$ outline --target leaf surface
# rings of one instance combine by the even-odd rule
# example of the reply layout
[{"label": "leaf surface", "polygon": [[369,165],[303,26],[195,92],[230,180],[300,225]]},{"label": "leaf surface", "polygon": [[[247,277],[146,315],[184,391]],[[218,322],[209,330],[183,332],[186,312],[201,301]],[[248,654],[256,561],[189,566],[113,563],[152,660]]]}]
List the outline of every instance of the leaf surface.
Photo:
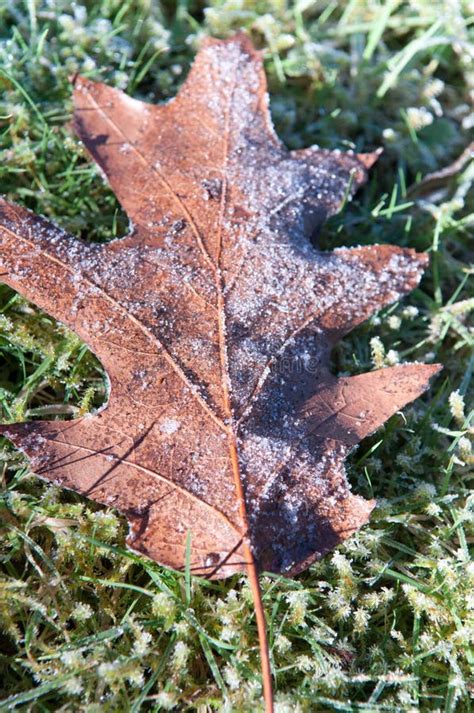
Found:
[{"label": "leaf surface", "polygon": [[364,180],[376,154],[354,154],[318,149],[288,151],[277,138],[271,124],[262,60],[243,34],[225,41],[207,40],[177,98],[156,107],[133,99],[118,90],[78,77],[74,88],[75,124],[78,135],[103,171],[131,221],[131,234],[106,245],[87,245],[20,207],[2,201],[0,208],[0,279],[75,331],[102,361],[110,382],[109,402],[102,410],[77,420],[23,423],[1,426],[2,432],[27,454],[37,475],[121,510],[130,522],[129,546],[172,568],[182,568],[190,532],[192,572],[221,578],[250,566],[291,575],[300,571],[367,522],[373,503],[351,494],[342,465],[350,449],[423,391],[438,367],[416,364],[394,367],[353,377],[335,378],[329,371],[329,352],[337,340],[376,311],[416,287],[428,258],[409,249],[378,245],[319,253],[312,244],[319,227]]}]

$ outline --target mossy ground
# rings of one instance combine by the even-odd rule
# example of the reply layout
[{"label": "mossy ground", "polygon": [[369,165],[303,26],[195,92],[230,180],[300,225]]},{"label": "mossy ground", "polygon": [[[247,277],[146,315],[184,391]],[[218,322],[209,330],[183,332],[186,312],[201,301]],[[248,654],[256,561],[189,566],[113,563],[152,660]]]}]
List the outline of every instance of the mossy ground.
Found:
[{"label": "mossy ground", "polygon": [[[473,166],[466,163],[444,186],[420,198],[408,190],[426,174],[451,163],[466,148],[472,128],[473,50],[469,34],[474,6],[461,0],[363,1],[216,0],[212,2],[132,0],[0,0],[0,191],[87,240],[106,240],[126,232],[126,220],[111,192],[69,128],[71,77],[77,70],[153,102],[175,95],[203,35],[226,36],[242,26],[264,50],[277,132],[291,149],[315,143],[332,148],[385,149],[368,185],[323,229],[321,247],[387,242],[429,251],[432,263],[419,289],[351,334],[334,353],[334,368],[351,374],[403,360],[438,361],[445,367],[430,391],[363,444],[353,455],[348,471],[355,491],[380,502],[368,527],[296,580],[262,577],[279,711],[470,711],[473,690],[474,568],[468,548],[473,539],[474,497],[468,493],[470,464],[468,397],[474,362],[467,315],[473,304],[467,263],[474,208],[468,192],[474,177]],[[169,571],[124,550],[125,521],[112,512],[42,482],[29,473],[26,462],[3,441],[1,487],[0,710],[63,711],[259,710],[261,698],[258,652],[251,597],[245,577],[214,584]],[[0,396],[3,420],[71,417],[93,408],[105,400],[101,366],[76,337],[5,287],[0,287]]]}]

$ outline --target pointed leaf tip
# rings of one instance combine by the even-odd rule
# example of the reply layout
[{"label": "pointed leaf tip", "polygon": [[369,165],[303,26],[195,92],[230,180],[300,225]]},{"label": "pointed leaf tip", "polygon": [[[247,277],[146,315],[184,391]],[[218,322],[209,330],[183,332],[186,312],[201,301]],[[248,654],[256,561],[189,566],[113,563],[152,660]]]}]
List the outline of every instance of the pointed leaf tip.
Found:
[{"label": "pointed leaf tip", "polygon": [[351,377],[332,377],[329,385],[323,385],[313,397],[306,402],[303,412],[311,425],[311,432],[317,437],[323,439],[331,439],[351,448],[379,428],[389,418],[423,393],[429,386],[429,380],[442,370],[441,364],[430,365],[414,363],[385,368]]},{"label": "pointed leaf tip", "polygon": [[356,155],[358,159],[367,171],[376,163],[383,152],[383,148],[380,147],[372,152],[366,153],[357,153]]}]

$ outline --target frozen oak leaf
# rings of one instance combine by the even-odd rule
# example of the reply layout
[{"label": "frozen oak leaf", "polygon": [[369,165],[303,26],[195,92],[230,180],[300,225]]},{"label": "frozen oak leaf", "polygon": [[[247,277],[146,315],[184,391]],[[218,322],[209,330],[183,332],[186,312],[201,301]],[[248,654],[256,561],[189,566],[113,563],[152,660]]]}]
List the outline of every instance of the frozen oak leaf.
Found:
[{"label": "frozen oak leaf", "polygon": [[247,566],[291,574],[302,570],[366,522],[374,504],[351,494],[342,463],[355,444],[422,392],[438,367],[413,364],[340,379],[330,375],[329,353],[336,340],[377,310],[417,286],[426,258],[409,249],[376,246],[317,252],[310,241],[321,222],[339,208],[348,189],[360,186],[375,156],[309,148],[290,152],[280,143],[271,125],[261,57],[242,34],[227,41],[207,40],[178,96],[165,105],[153,106],[132,99],[116,89],[78,77],[74,91],[76,132],[107,177],[134,227],[129,236],[104,245],[86,245],[18,206],[1,202],[0,279],[77,332],[102,361],[111,384],[107,407],[78,420],[2,425],[2,432],[29,456],[33,469],[41,477],[123,511],[130,524],[129,546],[170,567],[182,568],[190,532],[191,568],[195,573],[222,578]]}]

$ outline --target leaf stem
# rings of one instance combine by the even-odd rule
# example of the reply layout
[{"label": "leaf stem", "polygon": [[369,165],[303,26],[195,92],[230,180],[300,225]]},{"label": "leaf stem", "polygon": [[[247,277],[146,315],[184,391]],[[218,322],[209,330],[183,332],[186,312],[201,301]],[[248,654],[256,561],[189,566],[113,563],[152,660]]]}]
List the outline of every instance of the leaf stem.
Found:
[{"label": "leaf stem", "polygon": [[265,713],[274,713],[273,691],[272,676],[268,643],[266,621],[259,578],[254,557],[248,545],[244,544],[243,548],[246,556],[248,577],[253,597],[259,642],[262,678],[265,709]]}]

